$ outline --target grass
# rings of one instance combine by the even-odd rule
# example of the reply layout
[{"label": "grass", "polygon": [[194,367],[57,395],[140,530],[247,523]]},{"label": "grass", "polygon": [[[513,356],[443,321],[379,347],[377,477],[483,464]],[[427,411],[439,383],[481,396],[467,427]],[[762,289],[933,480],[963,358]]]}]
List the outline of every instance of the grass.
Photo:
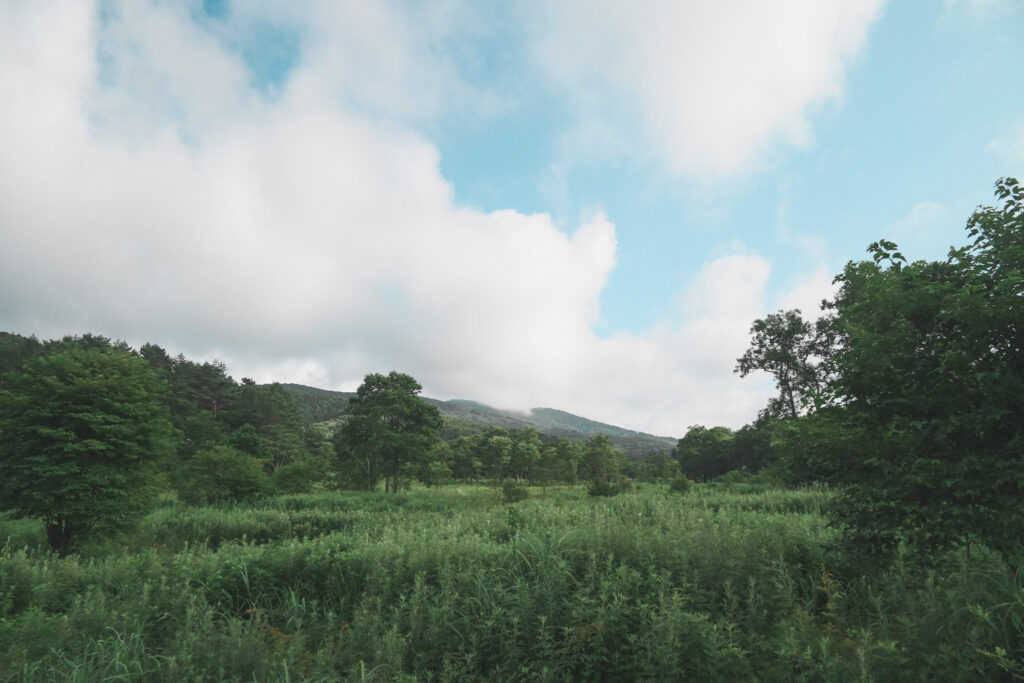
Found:
[{"label": "grass", "polygon": [[0,518],[0,533],[10,538],[0,553],[0,680],[682,680],[1013,680],[1024,673],[1024,588],[1020,563],[1006,563],[984,550],[948,557],[939,570],[927,574],[901,565],[878,577],[838,584],[828,548],[834,536],[820,513],[830,494],[822,489],[744,493],[697,485],[683,498],[655,485],[612,498],[590,499],[581,488],[530,489],[530,499],[507,505],[499,488],[468,486],[419,489],[397,496],[347,492],[272,497],[247,506],[193,508],[172,503],[156,510],[117,545],[111,541],[84,546],[81,554],[60,560],[43,549],[38,524]]}]

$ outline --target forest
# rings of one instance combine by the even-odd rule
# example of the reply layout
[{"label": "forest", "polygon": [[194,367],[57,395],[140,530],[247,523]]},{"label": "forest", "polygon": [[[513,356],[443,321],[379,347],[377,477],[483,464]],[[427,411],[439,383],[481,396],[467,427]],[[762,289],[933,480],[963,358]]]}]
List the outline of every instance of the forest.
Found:
[{"label": "forest", "polygon": [[816,312],[783,310],[752,322],[749,347],[734,368],[741,377],[763,372],[774,378],[777,395],[742,429],[692,424],[673,447],[643,434],[624,452],[624,432],[588,433],[565,428],[553,410],[539,426],[475,418],[422,396],[419,381],[403,372],[369,373],[353,395],[232,377],[220,362],[196,362],[151,343],[136,347],[91,332],[52,340],[0,332],[0,680],[778,680],[1023,680],[1024,661],[1024,186],[1009,177],[995,183],[996,205],[979,207],[966,223],[966,242],[939,261],[909,260],[890,240],[878,240],[835,276],[836,294]]}]

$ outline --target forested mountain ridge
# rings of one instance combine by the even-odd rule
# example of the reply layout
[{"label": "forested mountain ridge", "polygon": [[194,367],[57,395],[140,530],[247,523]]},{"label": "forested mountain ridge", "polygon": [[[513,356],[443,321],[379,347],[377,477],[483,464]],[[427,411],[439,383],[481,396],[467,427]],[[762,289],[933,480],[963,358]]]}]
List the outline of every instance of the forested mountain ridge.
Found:
[{"label": "forested mountain ridge", "polygon": [[[677,444],[678,438],[652,435],[592,420],[553,408],[535,408],[529,414],[499,409],[475,401],[463,399],[441,400],[423,397],[425,401],[437,407],[445,420],[445,430],[449,436],[480,434],[489,427],[499,427],[511,430],[532,427],[543,436],[582,441],[599,434],[608,435],[615,446],[631,457],[654,452],[668,452]],[[355,393],[326,390],[298,384],[282,384],[284,388],[291,394],[303,415],[312,422],[325,422],[339,419],[345,415],[347,402]]]}]

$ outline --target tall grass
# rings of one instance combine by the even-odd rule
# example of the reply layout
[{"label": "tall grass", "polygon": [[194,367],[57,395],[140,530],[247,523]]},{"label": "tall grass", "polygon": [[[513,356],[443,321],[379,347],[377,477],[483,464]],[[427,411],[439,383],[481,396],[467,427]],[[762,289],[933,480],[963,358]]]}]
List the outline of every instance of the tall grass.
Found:
[{"label": "tall grass", "polygon": [[659,486],[612,498],[591,499],[580,489],[551,489],[515,505],[504,504],[500,490],[467,486],[413,491],[402,497],[350,493],[279,496],[248,507],[163,507],[146,518],[120,551],[98,546],[93,555],[57,559],[36,545],[6,546],[0,554],[0,680],[664,680],[737,678],[743,680],[1010,680],[1024,672],[1024,591],[1019,566],[982,551],[950,556],[940,571],[925,574],[901,565],[878,578],[838,584],[826,549],[833,536],[819,512],[830,493],[821,490],[777,491],[745,495],[698,486],[682,499]]}]

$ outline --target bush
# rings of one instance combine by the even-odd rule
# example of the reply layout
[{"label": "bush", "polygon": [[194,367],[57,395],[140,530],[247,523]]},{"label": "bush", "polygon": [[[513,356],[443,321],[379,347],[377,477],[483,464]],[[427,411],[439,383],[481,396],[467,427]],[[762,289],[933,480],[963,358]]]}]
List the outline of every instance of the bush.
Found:
[{"label": "bush", "polygon": [[684,473],[678,473],[672,480],[670,484],[669,490],[676,493],[683,494],[689,492],[692,486],[691,480]]},{"label": "bush", "polygon": [[529,493],[527,488],[523,485],[508,481],[503,484],[503,492],[506,502],[511,503],[519,502],[529,498]]},{"label": "bush", "polygon": [[615,481],[610,481],[602,479],[594,479],[588,487],[588,495],[596,497],[606,497],[615,496],[633,490],[633,481],[627,478],[625,478]]},{"label": "bush", "polygon": [[263,491],[267,478],[256,461],[250,456],[228,446],[217,446],[199,452],[185,463],[175,476],[175,487],[180,498],[186,502],[194,505],[225,501],[240,501],[253,498]]},{"label": "bush", "polygon": [[273,475],[273,486],[278,493],[289,494],[298,494],[310,492],[314,485],[322,480],[322,474],[312,464],[304,462],[295,462],[277,468]]}]

